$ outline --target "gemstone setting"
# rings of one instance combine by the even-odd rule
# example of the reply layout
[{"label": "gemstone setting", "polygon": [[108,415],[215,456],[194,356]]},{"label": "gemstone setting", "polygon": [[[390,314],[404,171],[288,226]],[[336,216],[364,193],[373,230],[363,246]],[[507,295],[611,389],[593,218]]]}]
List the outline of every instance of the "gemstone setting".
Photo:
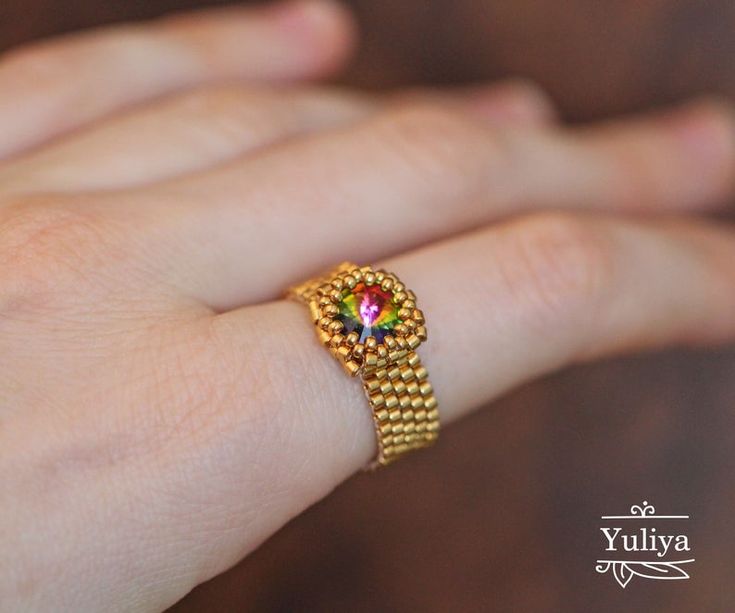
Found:
[{"label": "gemstone setting", "polygon": [[354,332],[359,336],[358,343],[364,343],[368,337],[374,337],[378,343],[382,343],[386,336],[392,334],[395,326],[401,322],[398,316],[399,306],[394,302],[392,293],[384,290],[378,285],[370,285],[360,282],[353,288],[344,290],[338,306],[338,313],[335,318],[343,323],[345,335]]}]

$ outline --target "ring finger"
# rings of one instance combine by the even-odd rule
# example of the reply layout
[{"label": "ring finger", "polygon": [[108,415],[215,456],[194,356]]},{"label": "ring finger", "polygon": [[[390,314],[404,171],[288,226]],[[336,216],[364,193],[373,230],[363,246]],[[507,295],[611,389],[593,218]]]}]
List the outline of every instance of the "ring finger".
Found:
[{"label": "ring finger", "polygon": [[[443,421],[450,421],[520,383],[573,362],[635,349],[654,348],[674,343],[713,343],[735,339],[735,238],[727,229],[690,222],[655,223],[549,213],[523,218],[382,262],[416,292],[418,305],[426,314],[429,338],[420,352],[431,376]],[[200,400],[206,414],[198,415],[196,436],[187,438],[187,457],[220,458],[222,465],[212,472],[211,462],[202,467],[208,484],[191,503],[206,507],[211,487],[220,497],[212,519],[224,522],[223,539],[207,549],[221,556],[215,563],[209,558],[202,566],[223,569],[376,455],[374,429],[359,383],[350,379],[317,341],[305,306],[284,301],[221,314],[204,324],[220,352],[210,373],[200,364],[191,364],[193,378],[230,382],[224,389],[217,388],[217,401]],[[229,517],[249,517],[248,529],[235,538],[224,527]],[[268,514],[247,514],[252,505],[270,510]],[[227,430],[226,443],[215,434]]]}]

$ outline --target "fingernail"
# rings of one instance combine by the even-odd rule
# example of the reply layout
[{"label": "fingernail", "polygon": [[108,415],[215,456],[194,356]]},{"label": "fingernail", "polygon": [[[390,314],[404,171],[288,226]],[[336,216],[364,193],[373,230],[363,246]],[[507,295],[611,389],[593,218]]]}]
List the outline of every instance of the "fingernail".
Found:
[{"label": "fingernail", "polygon": [[731,104],[714,99],[708,99],[693,103],[683,110],[678,111],[671,119],[670,128],[689,154],[704,166],[712,166],[735,165],[735,113]]},{"label": "fingernail", "polygon": [[556,118],[556,114],[553,103],[544,91],[534,83],[521,79],[489,87],[474,87],[467,90],[467,101],[472,111],[492,121],[498,121],[533,125],[550,123]]},{"label": "fingernail", "polygon": [[335,4],[329,0],[291,0],[274,5],[271,9],[273,17],[281,28],[295,35],[312,35],[334,26],[336,10]]}]

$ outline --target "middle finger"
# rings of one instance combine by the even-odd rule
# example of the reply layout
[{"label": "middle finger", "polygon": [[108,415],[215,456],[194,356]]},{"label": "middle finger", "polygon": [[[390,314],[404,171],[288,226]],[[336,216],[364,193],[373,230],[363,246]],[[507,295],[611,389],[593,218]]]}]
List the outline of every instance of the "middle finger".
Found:
[{"label": "middle finger", "polygon": [[[661,118],[631,121],[593,131],[500,129],[439,106],[421,105],[387,113],[354,127],[295,140],[261,153],[246,162],[235,162],[208,172],[130,195],[131,205],[118,204],[122,211],[152,222],[154,241],[164,263],[157,272],[175,287],[219,310],[273,297],[285,286],[337,260],[367,261],[491,221],[497,216],[528,208],[684,209],[700,207],[731,193],[735,168],[735,131],[728,111],[712,105],[699,105]],[[151,207],[140,207],[140,198],[151,201]]]},{"label": "middle finger", "polygon": [[495,123],[529,125],[549,123],[552,117],[551,104],[535,86],[521,81],[508,81],[470,89],[400,92],[383,98],[330,88],[270,88],[233,85],[198,89],[144,105],[69,136],[26,155],[0,164],[0,190],[4,194],[46,191],[80,191],[120,189],[149,184],[207,169],[237,156],[243,156],[272,143],[302,134],[336,127],[362,119],[382,108],[412,99],[426,99],[462,109]]}]

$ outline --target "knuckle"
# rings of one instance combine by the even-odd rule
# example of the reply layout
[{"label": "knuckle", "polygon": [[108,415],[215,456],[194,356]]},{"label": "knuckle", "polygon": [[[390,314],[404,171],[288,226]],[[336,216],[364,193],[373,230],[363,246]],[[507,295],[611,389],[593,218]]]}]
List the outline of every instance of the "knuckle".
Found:
[{"label": "knuckle", "polygon": [[615,275],[615,254],[610,235],[599,225],[568,214],[556,213],[534,215],[521,221],[510,235],[510,257],[506,258],[503,269],[505,280],[521,303],[530,307],[541,327],[558,323],[561,319],[581,324],[589,318],[594,318]]},{"label": "knuckle", "polygon": [[0,283],[3,288],[4,302],[12,297],[28,297],[51,292],[66,285],[72,278],[78,280],[93,266],[106,241],[105,233],[97,215],[56,199],[48,201],[44,198],[32,197],[8,204],[0,217]]},{"label": "knuckle", "polygon": [[377,132],[386,144],[388,149],[394,152],[410,166],[417,167],[426,174],[436,174],[440,177],[445,177],[449,174],[462,177],[469,176],[476,167],[479,156],[471,155],[473,148],[482,147],[484,163],[487,164],[488,146],[487,132],[475,121],[463,113],[439,104],[423,103],[416,103],[409,105],[405,105],[388,112],[378,119]]}]

